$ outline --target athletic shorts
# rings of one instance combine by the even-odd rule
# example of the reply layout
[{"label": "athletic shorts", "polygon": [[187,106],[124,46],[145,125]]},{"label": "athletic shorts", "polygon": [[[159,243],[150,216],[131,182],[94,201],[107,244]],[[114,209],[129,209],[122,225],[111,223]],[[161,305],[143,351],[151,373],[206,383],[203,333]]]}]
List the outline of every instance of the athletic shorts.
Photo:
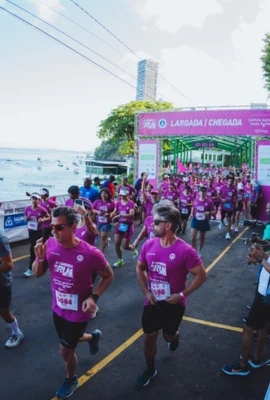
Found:
[{"label": "athletic shorts", "polygon": [[257,292],[256,293],[256,294],[252,305],[247,318],[246,325],[254,329],[255,330],[262,329],[266,326],[267,322],[270,322],[270,305],[263,302],[264,298],[264,296],[263,296]]},{"label": "athletic shorts", "polygon": [[11,285],[9,286],[0,286],[0,309],[9,309],[11,306],[12,291],[12,287]]},{"label": "athletic shorts", "polygon": [[87,328],[88,321],[84,322],[80,322],[78,323],[69,321],[59,316],[54,312],[53,315],[53,319],[55,327],[56,330],[61,343],[64,347],[69,348],[75,349],[78,343],[80,338],[82,337],[85,332],[86,326]]},{"label": "athletic shorts", "polygon": [[235,212],[242,212],[244,206],[242,202],[239,202],[237,207],[235,207]]},{"label": "athletic shorts", "polygon": [[186,214],[182,214],[180,210],[181,216],[181,220],[186,220],[186,222],[189,218],[191,213]]},{"label": "athletic shorts", "polygon": [[222,221],[225,217],[230,218],[231,218],[234,213],[234,211],[225,210],[221,210],[221,215]]},{"label": "athletic shorts", "polygon": [[210,225],[208,220],[197,220],[194,216],[191,222],[191,228],[194,229],[195,229],[201,232],[206,232],[211,230]]},{"label": "athletic shorts", "polygon": [[144,306],[142,317],[142,326],[144,333],[151,333],[161,330],[169,335],[173,335],[176,333],[179,326],[182,320],[185,310],[185,306],[178,304],[169,304],[164,301],[160,301],[155,305],[148,305]]},{"label": "athletic shorts", "polygon": [[121,235],[124,239],[131,240],[132,237],[134,233],[134,226],[133,224],[129,225],[128,230],[125,232],[121,231],[117,228],[119,228],[119,223],[118,223],[115,228],[115,232],[113,233]]},{"label": "athletic shorts", "polygon": [[109,224],[98,225],[97,228],[99,232],[110,232],[112,229],[112,224],[111,224],[107,223]]}]

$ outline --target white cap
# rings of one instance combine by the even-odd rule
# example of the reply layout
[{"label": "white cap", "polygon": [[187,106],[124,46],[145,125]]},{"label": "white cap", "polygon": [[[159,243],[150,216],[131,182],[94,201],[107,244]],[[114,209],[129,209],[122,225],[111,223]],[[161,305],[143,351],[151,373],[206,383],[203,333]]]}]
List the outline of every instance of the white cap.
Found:
[{"label": "white cap", "polygon": [[189,182],[189,178],[188,177],[184,177],[183,180],[185,182]]},{"label": "white cap", "polygon": [[251,183],[253,186],[257,184],[257,182],[254,178],[253,180],[252,178]]},{"label": "white cap", "polygon": [[237,188],[239,190],[243,189],[244,188],[243,183],[239,182],[241,183],[238,183]]},{"label": "white cap", "polygon": [[38,192],[34,192],[31,194],[31,198],[34,197],[38,199],[40,199],[40,194]]},{"label": "white cap", "polygon": [[129,194],[129,190],[124,188],[121,188],[119,194],[124,196]]}]

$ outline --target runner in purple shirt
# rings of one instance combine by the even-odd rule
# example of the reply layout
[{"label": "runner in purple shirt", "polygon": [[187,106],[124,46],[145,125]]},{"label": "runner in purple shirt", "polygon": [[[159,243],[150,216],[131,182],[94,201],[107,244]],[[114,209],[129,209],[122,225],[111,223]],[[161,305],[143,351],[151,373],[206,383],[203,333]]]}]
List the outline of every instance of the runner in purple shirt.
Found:
[{"label": "runner in purple shirt", "polygon": [[[163,330],[163,337],[167,343],[170,351],[175,351],[179,344],[179,326],[182,320],[184,314],[187,297],[201,286],[207,277],[201,260],[194,249],[190,245],[178,238],[175,233],[179,225],[180,217],[180,211],[172,204],[163,206],[163,200],[154,208],[153,230],[155,238],[147,240],[144,244],[142,248],[137,266],[137,277],[144,296],[144,308],[142,318],[142,325],[144,333],[144,352],[146,363],[146,368],[142,374],[137,380],[137,385],[143,387],[149,384],[150,380],[157,375],[157,371],[155,367],[155,358],[157,350],[157,342],[159,330]],[[187,275],[190,273],[196,277],[186,286]]]},{"label": "runner in purple shirt", "polygon": [[232,239],[231,238],[230,234],[231,224],[231,218],[233,214],[235,208],[235,204],[237,200],[237,190],[233,184],[234,184],[234,178],[232,175],[228,175],[226,179],[227,183],[227,184],[222,186],[220,190],[219,197],[221,201],[221,221],[219,225],[219,229],[221,229],[225,227],[224,220],[226,216],[227,222],[227,232],[225,238],[228,240]]},{"label": "runner in purple shirt", "polygon": [[[44,188],[40,190],[40,194],[41,198],[39,204],[42,207],[46,209],[49,215],[51,215],[51,211],[59,205],[54,200],[49,198],[49,190],[45,188]],[[51,217],[50,220],[45,221],[42,226],[43,230],[43,234],[42,234],[44,242],[50,237],[52,236],[50,227]]]},{"label": "runner in purple shirt", "polygon": [[[75,233],[77,225],[77,213],[73,208],[61,206],[52,211],[52,226],[53,236],[44,245],[42,238],[38,240],[35,249],[36,259],[33,264],[33,271],[36,277],[42,277],[49,268],[51,276],[52,304],[54,325],[60,340],[60,352],[64,361],[67,375],[63,384],[56,392],[57,397],[62,398],[70,397],[79,384],[76,374],[78,360],[75,351],[78,342],[87,342],[92,355],[96,354],[99,349],[99,343],[102,332],[97,329],[88,334],[85,331],[87,324],[96,308],[96,300],[106,291],[113,279],[113,271],[101,251],[85,242],[75,237]],[[94,269],[101,279],[95,289],[93,289],[92,275]]]}]

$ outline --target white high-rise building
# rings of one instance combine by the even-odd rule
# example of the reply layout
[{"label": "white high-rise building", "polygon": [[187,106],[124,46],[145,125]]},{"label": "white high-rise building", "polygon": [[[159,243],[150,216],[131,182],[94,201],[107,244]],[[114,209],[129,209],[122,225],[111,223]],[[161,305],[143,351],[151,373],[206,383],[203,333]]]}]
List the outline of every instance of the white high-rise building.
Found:
[{"label": "white high-rise building", "polygon": [[143,60],[138,63],[137,85],[137,89],[136,100],[145,100],[154,101],[156,100],[157,88],[158,67],[158,63],[153,60],[149,59],[147,60]]}]

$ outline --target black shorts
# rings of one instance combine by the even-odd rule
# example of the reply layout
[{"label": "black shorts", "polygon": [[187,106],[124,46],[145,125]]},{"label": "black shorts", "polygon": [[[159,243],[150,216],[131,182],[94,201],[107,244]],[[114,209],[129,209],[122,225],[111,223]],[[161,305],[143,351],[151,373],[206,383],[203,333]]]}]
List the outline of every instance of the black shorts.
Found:
[{"label": "black shorts", "polygon": [[239,202],[237,206],[235,208],[235,212],[242,212],[242,211],[244,207],[243,203],[241,202]]},{"label": "black shorts", "polygon": [[189,218],[191,213],[190,212],[187,214],[182,214],[180,210],[181,216],[181,220],[185,221],[183,220],[187,221]]},{"label": "black shorts", "polygon": [[267,322],[270,322],[270,305],[263,302],[264,300],[264,296],[263,296],[257,292],[247,318],[246,325],[254,329],[255,330],[262,329],[266,326]]},{"label": "black shorts", "polygon": [[225,210],[221,210],[221,215],[222,221],[225,217],[230,218],[231,218],[234,213],[234,211]]},{"label": "black shorts", "polygon": [[60,338],[60,342],[64,347],[69,348],[73,348],[75,349],[79,341],[79,340],[83,335],[87,326],[88,322],[88,321],[84,322],[80,322],[78,323],[69,321],[59,316],[55,313],[53,313],[53,319],[56,330],[59,338]]},{"label": "black shorts", "polygon": [[164,333],[166,333],[169,335],[174,335],[176,332],[182,320],[184,314],[185,308],[182,304],[170,304],[162,301],[157,303],[157,305],[148,305],[144,307],[142,318],[142,326],[144,333],[152,333],[162,329]]},{"label": "black shorts", "polygon": [[9,309],[11,306],[12,291],[12,287],[11,285],[9,286],[0,286],[0,309]]},{"label": "black shorts", "polygon": [[211,230],[211,228],[208,220],[197,220],[194,216],[191,222],[191,228],[197,230],[201,232],[206,232]]}]

